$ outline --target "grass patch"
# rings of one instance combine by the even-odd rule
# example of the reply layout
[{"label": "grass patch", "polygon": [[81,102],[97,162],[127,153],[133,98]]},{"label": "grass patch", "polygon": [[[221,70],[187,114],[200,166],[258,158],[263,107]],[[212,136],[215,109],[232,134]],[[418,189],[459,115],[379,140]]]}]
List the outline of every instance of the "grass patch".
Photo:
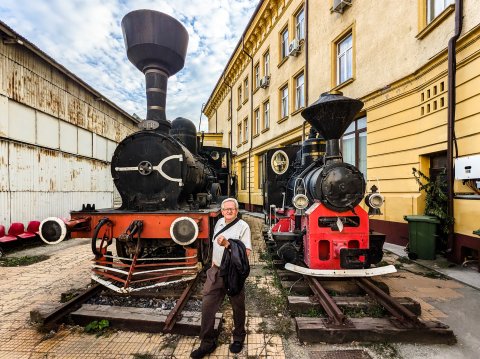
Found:
[{"label": "grass patch", "polygon": [[108,329],[110,328],[110,324],[108,320],[104,319],[103,319],[99,321],[93,321],[86,325],[84,329],[85,332],[89,334],[94,334],[98,337],[103,335],[107,333]]},{"label": "grass patch", "polygon": [[379,306],[371,306],[373,307],[363,308],[345,308],[343,311],[346,316],[352,318],[362,318],[366,317],[377,318],[381,318],[385,317],[386,313],[385,309],[383,307]]},{"label": "grass patch", "polygon": [[45,255],[39,255],[37,256],[32,256],[14,257],[0,258],[0,266],[7,267],[15,267],[26,266],[40,262],[44,261],[50,258],[49,256]]}]

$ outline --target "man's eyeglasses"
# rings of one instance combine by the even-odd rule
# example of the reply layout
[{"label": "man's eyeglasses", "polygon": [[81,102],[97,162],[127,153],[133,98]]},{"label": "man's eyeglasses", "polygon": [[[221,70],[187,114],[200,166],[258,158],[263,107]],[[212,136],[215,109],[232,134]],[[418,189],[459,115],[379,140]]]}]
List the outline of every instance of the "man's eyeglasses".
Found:
[{"label": "man's eyeglasses", "polygon": [[236,211],[236,208],[225,208],[221,210],[224,210],[222,211],[228,212],[232,212]]}]

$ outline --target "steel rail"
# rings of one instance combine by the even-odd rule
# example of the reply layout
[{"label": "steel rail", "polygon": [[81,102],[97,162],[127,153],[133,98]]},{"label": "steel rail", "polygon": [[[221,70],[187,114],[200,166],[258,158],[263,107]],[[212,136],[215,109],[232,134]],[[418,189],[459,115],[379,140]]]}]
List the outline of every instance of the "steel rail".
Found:
[{"label": "steel rail", "polygon": [[326,291],[317,279],[308,276],[304,276],[304,278],[318,300],[326,312],[329,318],[329,321],[335,325],[342,326],[346,324],[347,318],[340,309],[332,298]]},{"label": "steel rail", "polygon": [[188,301],[200,277],[200,273],[197,273],[196,277],[191,281],[182,293],[178,300],[177,300],[175,305],[170,312],[165,321],[165,324],[163,330],[164,333],[168,333],[171,332],[177,320],[179,315]]},{"label": "steel rail", "polygon": [[370,279],[364,278],[355,278],[354,280],[357,285],[362,289],[371,297],[381,305],[392,315],[403,324],[409,323],[415,326],[420,327],[426,326],[418,319],[417,315],[412,312],[407,308],[401,304],[394,298],[386,293],[381,289],[374,284]]},{"label": "steel rail", "polygon": [[101,291],[105,287],[101,284],[96,284],[94,285],[70,300],[58,308],[56,309],[43,319],[42,325],[46,328],[50,328],[52,327],[66,316],[72,312],[78,309],[82,304]]}]

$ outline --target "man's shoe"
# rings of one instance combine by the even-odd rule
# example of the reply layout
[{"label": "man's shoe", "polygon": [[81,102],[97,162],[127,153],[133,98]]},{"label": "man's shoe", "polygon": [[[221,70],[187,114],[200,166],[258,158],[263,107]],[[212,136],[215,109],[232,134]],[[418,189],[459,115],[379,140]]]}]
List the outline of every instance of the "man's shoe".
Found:
[{"label": "man's shoe", "polygon": [[191,352],[190,357],[194,359],[200,359],[211,353],[215,351],[216,347],[216,345],[215,343],[208,346],[202,346],[202,345],[197,349]]},{"label": "man's shoe", "polygon": [[231,353],[239,353],[243,348],[243,343],[239,341],[233,341],[235,342],[231,343],[229,348]]}]

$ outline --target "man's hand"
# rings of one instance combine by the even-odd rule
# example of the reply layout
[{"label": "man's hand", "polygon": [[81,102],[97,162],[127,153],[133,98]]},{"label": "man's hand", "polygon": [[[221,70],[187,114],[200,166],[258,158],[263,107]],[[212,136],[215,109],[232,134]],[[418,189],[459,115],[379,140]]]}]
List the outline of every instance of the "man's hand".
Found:
[{"label": "man's hand", "polygon": [[225,247],[226,249],[230,245],[227,239],[222,235],[221,235],[217,237],[217,243],[221,246]]}]

